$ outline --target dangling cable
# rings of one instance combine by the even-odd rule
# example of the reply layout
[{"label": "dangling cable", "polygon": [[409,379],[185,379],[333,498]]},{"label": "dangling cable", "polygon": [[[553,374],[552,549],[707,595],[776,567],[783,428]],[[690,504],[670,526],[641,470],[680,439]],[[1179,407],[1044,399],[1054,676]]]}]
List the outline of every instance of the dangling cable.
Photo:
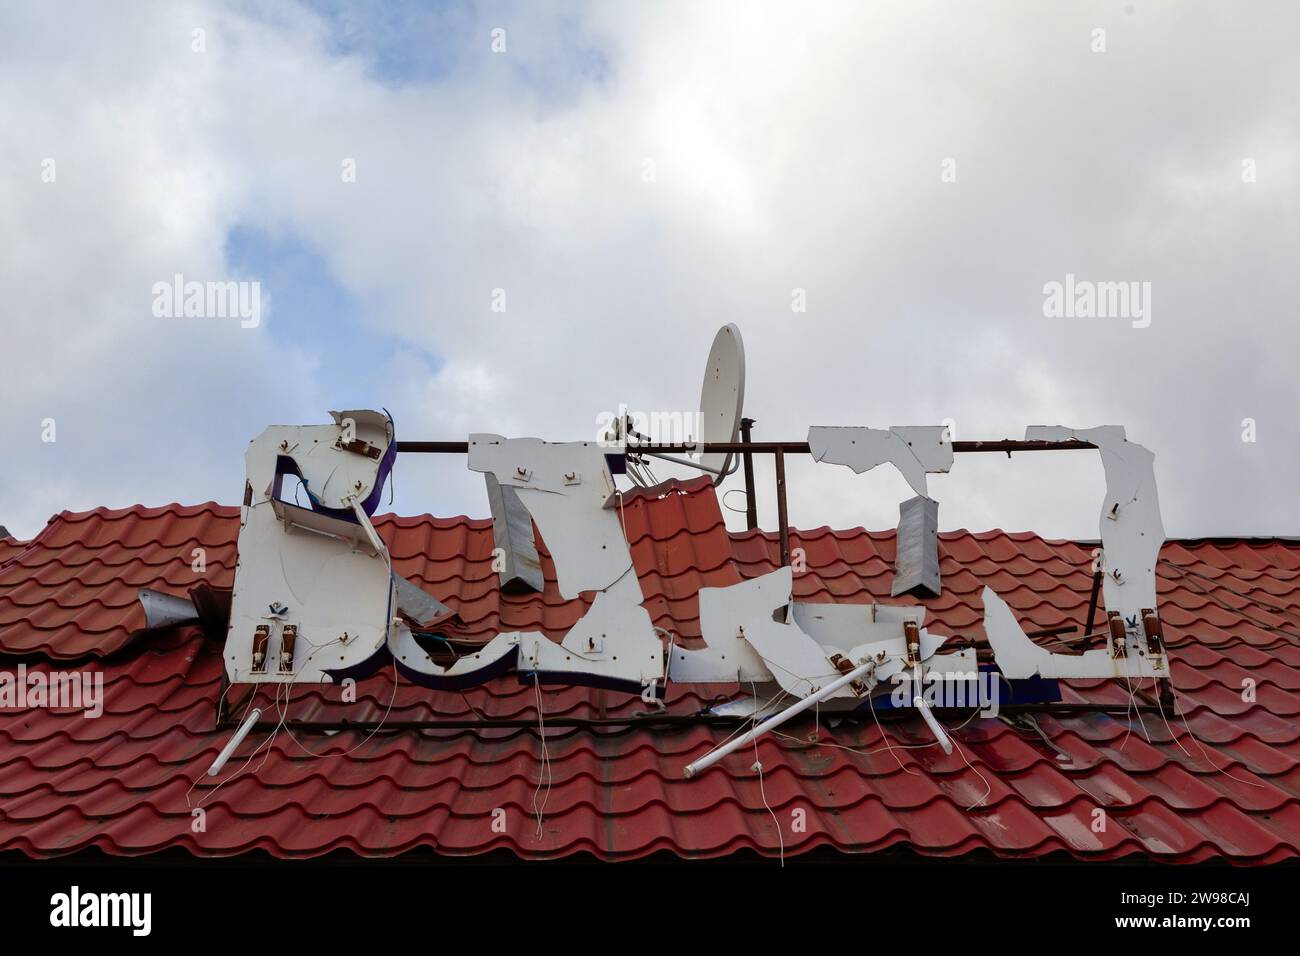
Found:
[{"label": "dangling cable", "polygon": [[[1207,750],[1192,731],[1186,720],[1186,716],[1180,713],[1176,716],[1182,716],[1184,729],[1197,745],[1201,752],[1207,764],[1217,771],[1234,780],[1245,785],[1261,789],[1267,789],[1265,785],[1242,779],[1233,775],[1223,768],[1216,766],[1210,758]],[[1156,697],[1158,706],[1162,717],[1171,736],[1183,751],[1187,753],[1186,749],[1176,737],[1165,715],[1157,691]],[[1170,677],[1170,687],[1173,688],[1172,679]]]},{"label": "dangling cable", "polygon": [[[539,772],[538,784],[533,797],[533,806],[537,821],[536,837],[540,841],[544,834],[544,813],[552,782],[549,754],[545,735],[544,712],[538,673],[534,670],[535,691],[539,721],[539,736],[542,752],[542,762]],[[546,781],[546,793],[539,808],[537,799],[542,789],[544,777]]]},{"label": "dangling cable", "polygon": [[747,496],[747,490],[740,488],[732,488],[722,494],[721,501],[723,506],[734,513],[743,514],[747,514],[747,509],[739,509],[729,505],[727,502],[727,498],[730,494],[737,493]]},{"label": "dangling cable", "polygon": [[883,729],[874,707],[874,699],[873,694],[867,694],[870,711],[883,741],[891,754],[895,759],[901,769],[907,774],[917,775],[917,772],[905,766],[898,755],[894,751],[894,747]]},{"label": "dangling cable", "polygon": [[[784,843],[783,834],[780,823],[767,798],[765,792],[763,768],[759,755],[758,740],[756,736],[753,741],[754,746],[755,760],[752,768],[757,772],[761,798],[765,806],[772,818],[777,832],[779,842],[780,866],[784,868]],[[751,694],[756,698],[756,686],[751,679]]]}]

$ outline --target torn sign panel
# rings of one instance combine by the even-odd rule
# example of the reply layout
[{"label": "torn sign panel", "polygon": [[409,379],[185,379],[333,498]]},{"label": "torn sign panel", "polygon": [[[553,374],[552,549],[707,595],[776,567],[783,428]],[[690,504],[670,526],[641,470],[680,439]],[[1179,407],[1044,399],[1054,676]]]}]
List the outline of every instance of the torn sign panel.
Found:
[{"label": "torn sign panel", "polygon": [[503,590],[529,590],[540,592],[544,590],[544,578],[533,532],[532,517],[520,499],[516,489],[509,486],[502,486],[493,474],[487,473],[484,477],[493,523],[494,545],[500,556],[499,582]]},{"label": "torn sign panel", "polygon": [[941,592],[941,575],[938,551],[938,501],[919,495],[900,504],[900,519],[896,535],[895,575],[891,590],[891,596],[914,593],[924,596],[938,597]]},{"label": "torn sign panel", "polygon": [[1013,680],[1033,677],[1079,679],[1148,678],[1168,678],[1170,674],[1168,660],[1162,649],[1153,649],[1144,642],[1118,642],[1108,639],[1107,647],[1090,650],[1080,654],[1053,653],[1032,642],[1025,633],[1007,605],[991,588],[985,587],[982,592],[984,611],[983,625],[998,667],[1004,676]]},{"label": "torn sign panel", "polygon": [[1156,567],[1160,549],[1165,539],[1154,473],[1154,454],[1144,447],[1127,440],[1122,425],[1079,429],[1062,426],[1029,426],[1026,431],[1026,440],[1066,441],[1072,439],[1096,444],[1102,459],[1106,488],[1099,524],[1103,555],[1103,591],[1106,610],[1121,613],[1130,631],[1137,631],[1143,609],[1156,609]]},{"label": "torn sign panel", "polygon": [[916,493],[928,497],[927,473],[948,473],[953,463],[953,450],[946,426],[893,426],[888,429],[853,427],[811,426],[808,433],[808,442],[815,461],[845,465],[860,474],[886,462],[893,464]]},{"label": "torn sign panel", "polygon": [[560,594],[569,600],[588,590],[597,592],[589,609],[558,645],[536,631],[518,634],[518,670],[560,676],[573,682],[596,681],[642,690],[658,682],[664,674],[663,644],[643,603],[644,597],[625,536],[617,494],[604,447],[592,442],[549,443],[533,438],[507,439],[497,435],[475,434],[469,439],[469,468],[492,476],[503,491],[510,490],[531,516],[553,559]]},{"label": "torn sign panel", "polygon": [[[731,586],[699,589],[700,627],[707,646],[699,649],[676,648],[670,666],[670,678],[676,682],[764,684],[773,680],[775,675],[762,658],[759,650],[745,638],[751,633],[743,628],[752,620],[766,616],[771,623],[773,611],[785,607],[791,600],[792,570],[786,567]],[[792,640],[791,654],[810,654],[810,662],[795,667],[804,671],[825,670],[830,664],[814,643],[796,627],[777,625]]]},{"label": "torn sign panel", "polygon": [[[781,688],[796,698],[804,698],[836,680],[841,674],[825,649],[795,623],[786,623],[785,609],[790,605],[792,589],[792,569],[786,566],[764,575],[726,588],[701,590],[701,627],[711,647],[726,648],[727,638],[738,635],[751,646]],[[709,599],[709,618],[705,618],[704,595],[707,590],[716,591]],[[836,697],[852,697],[854,692],[847,685],[835,693]]]},{"label": "torn sign panel", "polygon": [[901,671],[907,656],[907,628],[918,627],[921,657],[945,675],[952,671],[973,672],[977,666],[973,654],[938,655],[946,639],[924,630],[925,607],[791,602],[792,568],[783,567],[758,577],[725,587],[699,590],[701,630],[708,646],[700,649],[675,649],[669,676],[675,682],[766,684],[773,681],[792,697],[805,698],[842,676],[847,666],[875,661],[876,671],[852,685],[840,688],[831,695],[857,706],[862,690]]},{"label": "torn sign panel", "polygon": [[[379,411],[357,410],[331,413],[334,425],[272,426],[251,442],[246,453],[246,505],[242,508],[232,605],[224,653],[227,675],[232,682],[320,683],[372,664],[383,652],[395,598],[388,554],[368,518],[395,455],[391,420]],[[312,507],[301,507],[281,498],[285,476],[297,475]],[[431,598],[416,613],[437,611]]]},{"label": "torn sign panel", "polygon": [[567,599],[575,598],[584,590],[606,590],[633,565],[617,508],[609,507],[617,491],[602,447],[593,442],[548,443],[534,438],[507,438],[491,434],[474,434],[469,437],[468,468],[494,476],[502,489],[511,488],[531,516],[554,561],[560,594]]},{"label": "torn sign panel", "polygon": [[395,588],[396,605],[398,612],[409,618],[418,625],[427,626],[441,619],[450,617],[453,613],[450,608],[415,584],[404,577],[394,573],[392,577]]},{"label": "torn sign panel", "polygon": [[641,605],[643,598],[635,572],[630,572],[598,594],[586,614],[566,633],[559,645],[540,633],[528,632],[520,635],[519,671],[554,675],[575,683],[602,680],[626,690],[641,691],[660,682],[664,672],[664,646],[648,613]]}]

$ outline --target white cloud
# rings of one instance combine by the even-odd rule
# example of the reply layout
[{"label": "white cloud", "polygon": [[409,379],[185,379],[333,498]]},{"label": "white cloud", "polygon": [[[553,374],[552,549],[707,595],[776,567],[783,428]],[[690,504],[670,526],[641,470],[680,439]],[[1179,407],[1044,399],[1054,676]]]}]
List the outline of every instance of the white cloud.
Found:
[{"label": "white cloud", "polygon": [[[1011,8],[812,5],[597,5],[569,18],[530,5],[484,11],[449,74],[435,84],[395,84],[362,55],[338,55],[328,23],[301,9],[192,6],[87,6],[73,19],[6,7],[0,43],[0,224],[11,239],[0,256],[6,362],[0,521],[29,534],[56,508],[239,496],[243,442],[271,421],[320,420],[331,405],[330,371],[275,335],[274,308],[258,334],[222,324],[160,323],[147,315],[150,284],[175,273],[225,278],[224,237],[237,224],[304,237],[361,303],[384,302],[365,322],[412,348],[379,371],[404,437],[457,438],[472,428],[566,439],[587,436],[595,412],[618,406],[679,409],[695,399],[703,357],[718,324],[740,322],[749,354],[749,408],[762,438],[802,438],[808,424],[924,424],[955,417],[961,438],[1019,436],[1027,423],[1120,424],[1155,452],[1169,533],[1300,533],[1293,475],[1300,462],[1296,422],[1297,164],[1295,9],[1281,4],[1246,17],[1216,10]],[[965,458],[939,483],[942,526],[1003,527],[1094,537],[1099,463],[1088,456]],[[892,526],[902,482],[800,463],[792,467],[792,515],[801,524]],[[1110,320],[1045,320],[1041,287],[1065,276],[1153,282],[1155,313],[1149,330]],[[415,461],[398,465],[398,509],[484,512],[476,477]],[[576,66],[578,46],[600,48],[607,65],[593,80]],[[48,414],[60,419],[59,445],[40,444],[38,422]],[[488,30],[508,28],[509,53],[491,54]],[[1089,52],[1090,29],[1107,26],[1108,53]],[[1259,420],[1258,444],[1240,442],[1241,418]],[[58,183],[40,183],[40,160],[58,158]],[[1258,159],[1258,183],[1240,182],[1241,157]],[[808,313],[790,312],[792,288],[807,289]],[[190,52],[194,26],[206,29],[207,53]],[[492,289],[507,290],[508,312],[490,311]],[[940,182],[940,163],[954,157],[958,182]],[[343,159],[356,159],[357,183],[340,181]],[[763,516],[773,522],[771,483],[764,479]]]}]

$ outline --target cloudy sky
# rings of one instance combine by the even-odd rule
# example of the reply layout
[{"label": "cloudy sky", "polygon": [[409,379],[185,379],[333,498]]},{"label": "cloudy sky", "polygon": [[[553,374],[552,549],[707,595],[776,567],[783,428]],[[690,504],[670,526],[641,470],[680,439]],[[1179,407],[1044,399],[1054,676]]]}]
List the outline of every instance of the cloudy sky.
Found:
[{"label": "cloudy sky", "polygon": [[[759,438],[802,440],[809,425],[923,425],[953,419],[958,439],[1021,437],[1027,424],[1126,424],[1130,438],[1153,449],[1168,535],[1300,533],[1300,63],[1296,4],[1114,3],[667,4],[5,3],[0,14],[0,523],[27,537],[61,509],[241,499],[244,444],[268,424],[324,422],[328,408],[387,407],[402,439],[460,439],[473,430],[560,440],[591,437],[600,411],[691,409],[714,330],[736,321],[748,350],[747,407]],[[943,528],[998,528],[1095,538],[1103,483],[1096,455],[960,456],[952,473],[931,480]],[[864,476],[804,460],[791,462],[791,519],[800,526],[892,528],[907,485],[884,468]],[[481,482],[460,458],[403,457],[397,465],[393,511],[487,514]],[[180,273],[188,280],[259,282],[262,321],[156,316],[154,286]],[[1084,281],[1150,283],[1149,319],[1045,316],[1044,287],[1071,274]],[[771,483],[763,469],[759,515],[773,525]]]}]

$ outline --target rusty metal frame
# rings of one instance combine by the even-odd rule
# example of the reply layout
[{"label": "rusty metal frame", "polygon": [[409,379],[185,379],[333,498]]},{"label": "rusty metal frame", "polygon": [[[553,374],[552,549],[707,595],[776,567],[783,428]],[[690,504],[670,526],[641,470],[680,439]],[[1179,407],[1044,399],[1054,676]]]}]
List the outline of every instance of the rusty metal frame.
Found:
[{"label": "rusty metal frame", "polygon": [[[811,454],[809,443],[805,441],[790,441],[750,442],[733,442],[661,443],[627,443],[626,449],[635,452],[684,453],[706,452],[775,454],[778,450],[785,454]],[[952,446],[954,453],[1000,452],[1039,451],[1084,450],[1098,448],[1094,443],[1076,440],[1051,441],[1035,440],[1002,439],[987,440],[953,441]],[[398,453],[468,454],[468,441],[397,441]]]},{"label": "rusty metal frame", "polygon": [[[752,461],[752,455],[772,455],[774,460],[781,567],[788,565],[790,558],[785,455],[812,454],[808,441],[785,441],[757,442],[749,440],[753,419],[742,419],[742,442],[659,443],[628,443],[625,447],[630,452],[679,454],[711,451],[742,455],[747,498],[747,527],[752,530],[758,528]],[[995,440],[953,441],[952,446],[953,453],[979,453],[1004,452],[1009,458],[1013,452],[1097,449],[1094,443],[1076,440],[1053,441],[1002,439]],[[468,454],[468,442],[418,441],[397,441],[398,454]]]}]

